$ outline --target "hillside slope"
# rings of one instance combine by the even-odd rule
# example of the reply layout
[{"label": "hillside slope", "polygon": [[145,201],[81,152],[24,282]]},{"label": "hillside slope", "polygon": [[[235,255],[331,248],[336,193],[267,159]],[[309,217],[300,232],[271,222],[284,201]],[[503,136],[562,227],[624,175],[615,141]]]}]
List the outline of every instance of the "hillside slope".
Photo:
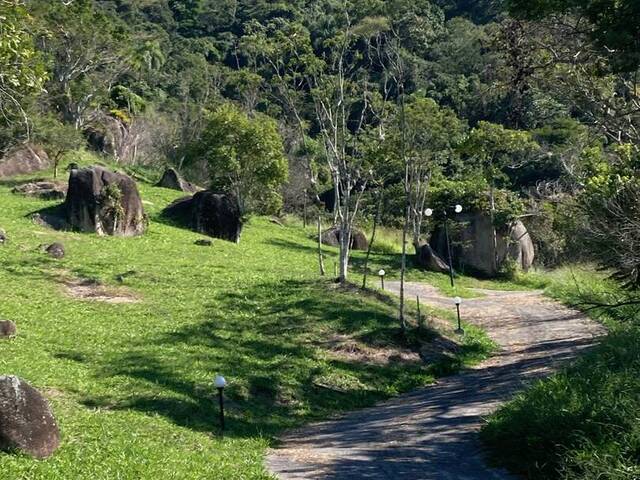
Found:
[{"label": "hillside slope", "polygon": [[[11,242],[0,248],[0,317],[18,323],[19,337],[0,343],[0,374],[18,374],[46,393],[60,422],[64,445],[51,459],[40,463],[21,456],[0,454],[0,478],[142,479],[147,478],[265,478],[261,459],[273,433],[340,410],[356,408],[433,381],[434,375],[409,348],[398,345],[399,334],[393,301],[339,289],[329,282],[318,280],[314,241],[301,227],[281,227],[257,217],[246,226],[240,245],[214,240],[212,248],[194,245],[200,235],[162,223],[158,212],[181,193],[140,184],[140,188],[151,222],[148,232],[141,238],[106,238],[71,232],[58,232],[35,225],[29,215],[53,203],[19,197],[9,192],[13,182],[5,179],[0,186],[0,227],[6,230]],[[217,407],[211,382],[214,373],[222,373],[230,380],[226,438],[217,436]],[[53,260],[41,252],[38,245],[61,241],[68,251],[64,260]]]}]

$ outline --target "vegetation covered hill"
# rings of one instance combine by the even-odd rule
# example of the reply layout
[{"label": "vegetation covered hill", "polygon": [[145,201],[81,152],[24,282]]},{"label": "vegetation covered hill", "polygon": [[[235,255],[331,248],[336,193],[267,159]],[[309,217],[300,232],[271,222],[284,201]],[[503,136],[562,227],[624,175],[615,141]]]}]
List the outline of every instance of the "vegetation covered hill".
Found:
[{"label": "vegetation covered hill", "polygon": [[[624,312],[628,323],[637,323],[635,308],[640,304],[640,48],[640,3],[636,0],[321,0],[317,1],[225,0],[0,0],[0,161],[26,145],[45,149],[54,172],[92,151],[105,163],[157,172],[170,165],[195,183],[235,196],[249,221],[240,247],[216,241],[211,249],[193,245],[196,236],[165,223],[158,211],[177,194],[142,185],[152,225],[145,237],[124,240],[55,232],[33,225],[27,215],[48,204],[10,195],[11,179],[0,179],[0,223],[12,241],[0,250],[3,303],[0,314],[17,319],[25,335],[1,346],[0,366],[50,388],[69,441],[55,460],[37,465],[21,458],[5,457],[9,472],[54,477],[60,472],[109,477],[146,469],[163,473],[215,468],[232,477],[234,460],[251,459],[244,471],[262,475],[258,460],[271,433],[310,418],[359,405],[430,381],[434,372],[393,362],[365,366],[331,357],[344,335],[372,348],[397,348],[386,343],[397,334],[393,302],[349,291],[349,281],[360,282],[364,259],[344,242],[326,261],[330,274],[335,264],[342,288],[318,279],[312,229],[271,224],[264,215],[292,213],[339,226],[347,239],[353,228],[402,229],[403,240],[379,243],[369,265],[371,272],[382,267],[393,277],[418,278],[447,289],[446,276],[412,271],[411,253],[418,253],[456,203],[467,213],[489,220],[491,267],[498,267],[497,235],[522,220],[535,243],[537,264],[548,267],[587,260],[607,269],[616,285],[601,310]],[[570,395],[561,398],[547,383],[520,404],[544,413],[581,395],[574,387],[588,385],[596,371],[613,373],[636,354],[624,341],[611,363],[607,346],[556,383]],[[612,423],[612,431],[592,430],[582,439],[599,447],[575,451],[584,458],[596,451],[632,473],[638,463],[632,439],[638,422]],[[550,434],[543,454],[517,461],[525,452],[510,452],[514,462],[558,476],[557,444],[573,449],[577,422],[557,431],[545,428],[554,421],[543,418],[523,431]],[[233,379],[230,430],[226,443],[208,435],[211,420],[210,376],[218,369]],[[513,442],[517,407],[492,421],[496,440]],[[60,263],[44,257],[37,245],[62,239],[69,252]],[[165,435],[125,436],[129,424]],[[592,407],[614,410],[613,396],[604,393]],[[399,316],[412,322],[411,299],[402,299]],[[634,406],[635,384],[618,392]],[[91,302],[73,297],[65,289],[95,296]],[[514,274],[513,262],[503,262],[499,274]],[[460,279],[462,296],[476,280]],[[111,292],[121,303],[96,302]],[[627,443],[611,439],[616,428]]]},{"label": "vegetation covered hill", "polygon": [[[256,216],[245,228],[240,245],[218,240],[209,248],[193,244],[201,236],[164,223],[158,212],[181,193],[139,184],[151,222],[147,234],[137,238],[116,238],[50,230],[33,224],[29,215],[55,203],[29,199],[9,192],[16,180],[3,180],[0,186],[0,223],[10,239],[0,250],[0,317],[16,321],[20,333],[15,340],[0,342],[0,371],[23,377],[42,390],[51,401],[62,430],[63,446],[50,460],[38,462],[24,456],[0,455],[0,478],[50,479],[55,478],[99,479],[182,478],[266,478],[261,460],[274,434],[292,426],[342,410],[355,408],[432,382],[437,373],[454,370],[460,363],[479,359],[492,348],[477,330],[471,333],[458,361],[428,368],[400,335],[395,301],[383,295],[342,288],[318,278],[315,243],[299,224],[283,227]],[[227,428],[224,439],[219,436],[216,398],[211,379],[220,372],[229,379]],[[67,253],[63,260],[53,260],[38,248],[53,241],[64,243]],[[378,262],[392,272],[396,255],[377,255]],[[433,335],[425,331],[423,341]]]}]

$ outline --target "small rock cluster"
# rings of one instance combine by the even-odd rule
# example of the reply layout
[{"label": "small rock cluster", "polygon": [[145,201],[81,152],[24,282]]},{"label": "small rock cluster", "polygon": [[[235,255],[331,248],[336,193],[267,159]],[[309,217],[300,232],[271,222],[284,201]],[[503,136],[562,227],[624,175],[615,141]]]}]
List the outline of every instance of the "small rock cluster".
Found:
[{"label": "small rock cluster", "polygon": [[61,200],[65,198],[67,191],[67,184],[62,182],[48,181],[40,181],[38,182],[33,182],[27,183],[17,186],[12,189],[12,193],[47,200]]}]

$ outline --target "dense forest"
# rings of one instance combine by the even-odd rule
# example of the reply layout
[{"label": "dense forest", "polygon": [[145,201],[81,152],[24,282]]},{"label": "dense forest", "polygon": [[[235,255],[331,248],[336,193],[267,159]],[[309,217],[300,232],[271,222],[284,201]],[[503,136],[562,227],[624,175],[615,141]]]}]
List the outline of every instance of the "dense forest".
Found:
[{"label": "dense forest", "polygon": [[[236,192],[246,213],[297,212],[330,196],[335,220],[345,228],[370,220],[377,210],[384,223],[404,227],[416,245],[426,232],[425,208],[462,203],[466,208],[490,212],[496,225],[522,217],[533,235],[541,265],[553,266],[568,259],[595,258],[628,286],[640,285],[639,121],[640,7],[634,0],[545,1],[367,0],[272,1],[266,0],[31,0],[0,0],[0,149],[5,152],[26,141],[42,145],[55,163],[70,162],[85,150],[107,157],[123,166],[156,169],[172,165],[196,182]],[[341,261],[341,276],[346,277],[348,250]]]}]

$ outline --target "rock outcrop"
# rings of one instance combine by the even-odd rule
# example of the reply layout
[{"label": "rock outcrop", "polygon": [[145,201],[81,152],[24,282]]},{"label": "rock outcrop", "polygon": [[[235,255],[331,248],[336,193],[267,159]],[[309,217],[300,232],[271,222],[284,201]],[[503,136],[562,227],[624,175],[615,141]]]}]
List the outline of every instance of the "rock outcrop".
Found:
[{"label": "rock outcrop", "polygon": [[46,152],[41,147],[30,144],[23,144],[9,151],[4,157],[0,159],[0,177],[8,177],[23,174],[27,174],[43,170],[49,168],[52,164]]},{"label": "rock outcrop", "polygon": [[11,338],[17,336],[17,327],[15,323],[11,321],[7,320],[0,320],[0,338]]},{"label": "rock outcrop", "polygon": [[161,179],[156,185],[157,186],[185,192],[188,193],[193,193],[198,192],[199,188],[191,183],[184,180],[178,172],[172,168],[168,168],[164,173]]},{"label": "rock outcrop", "polygon": [[61,200],[65,198],[67,192],[68,186],[66,183],[54,181],[39,181],[22,184],[17,186],[12,189],[12,193],[24,195],[25,196],[37,198],[45,200]]},{"label": "rock outcrop", "polygon": [[429,244],[425,243],[416,247],[416,260],[419,266],[433,272],[444,273],[449,272],[449,266],[447,262],[437,254]]},{"label": "rock outcrop", "polygon": [[145,231],[147,222],[142,203],[135,181],[126,175],[121,173],[112,172],[98,166],[88,168],[78,169],[70,171],[69,186],[65,206],[67,220],[72,228],[85,232],[95,232],[100,235],[131,236],[141,235]]},{"label": "rock outcrop", "polygon": [[199,191],[195,195],[176,200],[163,211],[164,216],[189,229],[212,237],[239,243],[242,227],[242,221],[240,209],[237,199],[233,195],[216,193],[209,191]]},{"label": "rock outcrop", "polygon": [[[334,246],[337,247],[340,245],[341,231],[340,227],[334,226],[329,229],[324,231],[321,236],[321,240],[324,245]],[[353,228],[351,234],[350,249],[355,250],[361,250],[366,251],[368,248],[368,240],[365,234],[360,230]]]},{"label": "rock outcrop", "polygon": [[[494,229],[489,216],[485,214],[464,214],[450,221],[450,227],[454,265],[466,271],[475,272],[488,276],[495,276],[508,260],[515,261],[520,269],[526,271],[532,266],[535,255],[533,243],[525,226],[518,220],[500,229]],[[433,234],[430,242],[431,246],[441,257],[446,258],[446,241],[443,229],[439,228]],[[494,249],[494,233],[497,247]]]},{"label": "rock outcrop", "polygon": [[60,444],[60,435],[58,427],[48,402],[39,392],[23,380],[15,376],[0,376],[0,450],[7,451],[19,451],[40,459],[46,458],[53,454]]},{"label": "rock outcrop", "polygon": [[497,249],[498,251],[498,260],[500,264],[504,263],[505,259],[509,259],[515,261],[516,265],[525,272],[529,270],[533,264],[535,257],[535,250],[533,241],[525,225],[519,219],[510,226],[506,235],[498,235]]}]

